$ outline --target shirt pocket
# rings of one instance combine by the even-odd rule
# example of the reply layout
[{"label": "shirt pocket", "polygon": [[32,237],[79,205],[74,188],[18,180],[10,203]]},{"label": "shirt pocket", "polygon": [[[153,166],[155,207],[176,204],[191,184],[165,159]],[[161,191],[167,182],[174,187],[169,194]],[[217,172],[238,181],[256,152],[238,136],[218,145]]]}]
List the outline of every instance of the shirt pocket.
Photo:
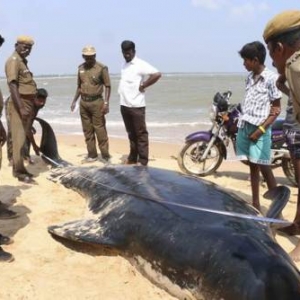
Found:
[{"label": "shirt pocket", "polygon": [[256,88],[256,92],[261,95],[267,95],[268,93],[268,89],[264,84],[258,83],[257,82]]}]

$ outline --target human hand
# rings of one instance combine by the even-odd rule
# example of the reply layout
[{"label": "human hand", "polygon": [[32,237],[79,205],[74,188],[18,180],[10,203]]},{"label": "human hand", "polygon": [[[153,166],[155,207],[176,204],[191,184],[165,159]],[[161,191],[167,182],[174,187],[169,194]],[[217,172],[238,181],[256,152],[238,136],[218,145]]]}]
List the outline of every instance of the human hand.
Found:
[{"label": "human hand", "polygon": [[263,133],[258,127],[254,132],[251,132],[253,133],[249,135],[249,139],[254,142],[255,142],[260,138]]},{"label": "human hand", "polygon": [[76,106],[76,101],[73,101],[71,105],[71,112],[73,112],[75,110]]},{"label": "human hand", "polygon": [[102,114],[107,115],[105,114],[109,113],[109,104],[108,103],[106,104],[104,103],[102,107],[102,111],[101,109]]},{"label": "human hand", "polygon": [[25,109],[25,107],[21,107],[20,110],[20,115],[22,120],[27,120],[30,116],[31,115],[30,112]]},{"label": "human hand", "polygon": [[141,85],[140,83],[139,90],[141,93],[145,93],[145,87],[143,83]]}]

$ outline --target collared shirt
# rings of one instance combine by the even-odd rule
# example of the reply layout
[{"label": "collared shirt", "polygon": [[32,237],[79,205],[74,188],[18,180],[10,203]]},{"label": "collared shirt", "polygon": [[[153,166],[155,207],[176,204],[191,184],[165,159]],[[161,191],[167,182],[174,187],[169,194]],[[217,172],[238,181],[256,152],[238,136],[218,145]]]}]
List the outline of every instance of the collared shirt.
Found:
[{"label": "collared shirt", "polygon": [[296,52],[287,60],[286,64],[286,68],[285,70],[286,76],[290,90],[292,99],[293,99],[293,110],[295,117],[296,121],[300,123],[300,50]]},{"label": "collared shirt", "polygon": [[267,118],[269,116],[271,104],[274,100],[282,98],[282,94],[276,86],[276,82],[278,75],[270,70],[266,68],[262,72],[256,80],[253,73],[251,71],[246,79],[246,88],[245,97],[242,103],[242,113],[239,119],[238,127],[243,127],[245,121],[246,122],[258,126],[262,124]]},{"label": "collared shirt", "polygon": [[120,96],[120,105],[130,107],[145,107],[146,103],[145,102],[145,93],[141,93],[139,90],[140,84],[144,81],[146,77],[155,73],[160,72],[156,68],[151,65],[143,60],[138,58],[135,56],[129,63],[125,62],[121,70],[121,77],[119,85],[118,92]]},{"label": "collared shirt", "polygon": [[22,58],[16,51],[7,59],[5,66],[5,71],[8,85],[9,84],[15,80],[18,86],[18,90],[20,94],[31,95],[37,94],[36,93],[36,91],[37,87],[32,74],[28,68],[27,64],[27,60]]},{"label": "collared shirt", "polygon": [[81,90],[81,94],[91,96],[98,95],[102,95],[103,91],[103,85],[107,87],[111,86],[110,85],[110,79],[107,66],[104,65],[98,62],[97,62],[90,68],[86,68],[84,63],[79,66],[78,69],[78,86]]}]

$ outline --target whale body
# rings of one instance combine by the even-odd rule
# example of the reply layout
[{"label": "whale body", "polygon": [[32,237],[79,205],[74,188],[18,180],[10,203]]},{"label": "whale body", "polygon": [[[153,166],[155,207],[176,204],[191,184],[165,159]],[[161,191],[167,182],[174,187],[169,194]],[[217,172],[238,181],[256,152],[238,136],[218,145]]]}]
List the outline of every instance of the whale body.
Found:
[{"label": "whale body", "polygon": [[103,168],[91,167],[68,167],[54,171],[53,179],[78,192],[87,199],[87,203],[90,214],[86,218],[49,226],[48,230],[52,235],[83,243],[89,243],[116,248],[139,269],[144,275],[179,299],[236,300],[300,300],[300,280],[299,271],[288,255],[275,240],[267,223],[247,219],[221,215],[180,206],[176,204],[200,207],[255,216],[259,215],[257,210],[234,194],[210,182],[171,171],[141,166],[117,166],[111,165]]}]

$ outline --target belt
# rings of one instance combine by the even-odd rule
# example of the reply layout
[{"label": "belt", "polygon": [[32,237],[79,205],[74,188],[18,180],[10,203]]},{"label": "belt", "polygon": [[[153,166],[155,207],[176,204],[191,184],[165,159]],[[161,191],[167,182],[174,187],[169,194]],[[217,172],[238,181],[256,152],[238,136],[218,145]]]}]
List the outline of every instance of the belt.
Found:
[{"label": "belt", "polygon": [[81,99],[84,101],[90,102],[98,99],[102,98],[102,95],[81,95]]},{"label": "belt", "polygon": [[36,94],[20,94],[20,97],[27,100],[34,100],[36,96]]}]

